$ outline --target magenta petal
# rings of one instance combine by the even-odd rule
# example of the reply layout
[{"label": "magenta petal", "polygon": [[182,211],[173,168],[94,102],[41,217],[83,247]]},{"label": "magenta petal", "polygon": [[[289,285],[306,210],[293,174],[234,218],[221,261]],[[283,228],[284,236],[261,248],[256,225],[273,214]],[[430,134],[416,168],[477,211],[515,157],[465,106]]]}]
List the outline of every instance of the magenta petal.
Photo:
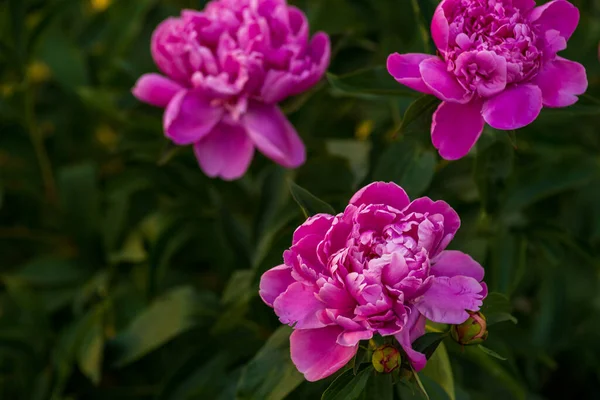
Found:
[{"label": "magenta petal", "polygon": [[356,206],[359,206],[363,204],[383,204],[391,206],[399,210],[404,209],[410,202],[407,193],[399,186],[392,182],[374,182],[360,189],[351,199],[349,203]]},{"label": "magenta petal", "polygon": [[176,94],[184,88],[179,84],[161,75],[154,73],[149,73],[140,77],[132,90],[132,94],[141,101],[158,107],[166,107]]},{"label": "magenta petal", "polygon": [[484,274],[484,270],[479,263],[470,256],[460,251],[452,250],[447,250],[442,252],[432,260],[431,271],[432,275],[437,276],[443,276],[450,277],[463,275],[474,278],[479,282],[483,280]]},{"label": "magenta petal", "polygon": [[538,86],[531,84],[524,84],[511,87],[499,94],[487,100],[483,105],[482,114],[486,122],[494,128],[502,130],[511,130],[521,128],[529,124],[535,120],[539,114],[542,108],[542,92]]},{"label": "magenta petal", "polygon": [[266,304],[273,307],[273,303],[278,296],[287,290],[290,285],[295,282],[291,275],[291,267],[282,264],[265,272],[261,278],[259,288],[259,295]]},{"label": "magenta petal", "polygon": [[443,54],[445,54],[448,48],[449,38],[449,24],[443,7],[444,3],[442,2],[436,9],[432,19],[431,28],[431,35],[434,42],[439,51]]},{"label": "magenta petal", "polygon": [[579,21],[579,10],[572,4],[568,1],[564,0],[554,0],[532,10],[529,18],[533,25],[538,27],[538,30],[542,32],[554,29],[559,31],[562,36],[567,40],[571,37],[577,26]]},{"label": "magenta petal", "polygon": [[426,321],[424,316],[421,315],[417,309],[414,306],[410,311],[409,317],[401,332],[395,335],[396,338],[406,353],[413,367],[417,371],[419,371],[425,367],[427,360],[424,354],[416,351],[412,348],[412,343],[419,337],[425,333],[425,325]]},{"label": "magenta petal", "polygon": [[415,53],[403,54],[394,53],[389,56],[387,60],[387,70],[398,82],[410,88],[429,95],[431,91],[427,85],[423,82],[419,68],[419,64],[424,60],[437,57],[432,55]]},{"label": "magenta petal", "polygon": [[455,76],[449,73],[445,62],[437,57],[433,57],[422,61],[419,65],[419,69],[424,83],[430,88],[434,95],[443,100],[463,104],[469,102],[473,95],[469,93],[460,85]]},{"label": "magenta petal", "polygon": [[465,310],[478,311],[482,304],[483,297],[481,293],[483,289],[482,285],[474,278],[463,276],[443,277],[435,277],[431,286],[416,305],[417,309],[427,318],[434,322],[441,323],[456,324],[460,324],[466,320],[470,315]]},{"label": "magenta petal", "polygon": [[254,152],[254,148],[252,143],[243,129],[239,126],[230,125],[225,123],[221,123],[214,128],[213,132],[201,141],[195,143],[194,150],[200,166],[205,173],[211,177],[220,177],[225,180],[232,180],[240,178],[245,173],[249,166],[253,157]]},{"label": "magenta petal", "polygon": [[304,163],[306,155],[304,145],[293,127],[276,105],[267,105],[256,102],[250,102],[247,113],[243,116],[242,121],[247,131],[249,136],[259,150],[268,157],[280,164],[289,168],[296,168]]},{"label": "magenta petal", "polygon": [[299,371],[304,374],[305,378],[309,381],[313,382],[328,377],[343,367],[356,353],[358,346],[348,347],[337,344],[337,338],[343,331],[339,326],[329,326],[324,328],[304,330],[295,330],[290,337],[290,347],[291,359]]},{"label": "magenta petal", "polygon": [[313,286],[306,285],[300,282],[295,282],[290,285],[287,290],[275,299],[273,306],[276,314],[282,323],[292,325],[297,329],[311,329],[324,327],[324,325],[317,317],[317,312],[325,308],[323,303],[317,299],[315,293],[317,289]]},{"label": "magenta petal", "polygon": [[550,107],[565,107],[575,103],[579,100],[577,96],[583,94],[587,90],[588,84],[585,68],[580,64],[557,56],[555,60],[546,64],[536,77],[534,82],[541,89],[543,105]]},{"label": "magenta petal", "polygon": [[431,129],[432,143],[436,147],[443,158],[449,160],[457,160],[467,155],[482,133],[484,126],[484,120],[481,114],[481,102],[477,101],[473,101],[466,104],[461,104],[446,102],[441,103],[433,115],[433,121]]},{"label": "magenta petal", "polygon": [[220,120],[223,114],[223,109],[219,107],[214,107],[210,105],[209,100],[202,96],[199,92],[182,90],[173,97],[166,109],[163,118],[165,135],[178,145],[187,145],[198,141],[210,133],[215,126]]},{"label": "magenta petal", "polygon": [[458,215],[454,209],[449,204],[444,201],[434,201],[427,197],[423,197],[415,200],[404,210],[404,214],[408,214],[412,212],[431,215],[438,214],[442,215],[444,219],[443,223],[444,229],[443,238],[438,248],[431,252],[429,256],[433,258],[446,247],[460,227],[461,223]]},{"label": "magenta petal", "polygon": [[343,332],[338,336],[337,343],[343,346],[356,346],[362,340],[370,340],[373,336],[373,331],[346,331],[348,332]]},{"label": "magenta petal", "polygon": [[522,11],[522,15],[524,12],[528,11],[535,7],[535,0],[512,0],[513,7],[514,6],[518,8]]},{"label": "magenta petal", "polygon": [[303,238],[308,235],[319,235],[322,239],[331,226],[334,216],[326,214],[317,214],[311,217],[310,217],[300,226],[294,231],[293,237],[292,244],[296,244],[298,242]]}]

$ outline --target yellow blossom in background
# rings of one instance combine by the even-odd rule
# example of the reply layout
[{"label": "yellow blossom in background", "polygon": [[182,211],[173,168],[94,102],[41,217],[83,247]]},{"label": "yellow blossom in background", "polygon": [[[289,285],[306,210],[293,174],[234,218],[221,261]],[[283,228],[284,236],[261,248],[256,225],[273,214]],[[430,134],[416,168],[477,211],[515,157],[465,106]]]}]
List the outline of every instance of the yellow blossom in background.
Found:
[{"label": "yellow blossom in background", "polygon": [[51,76],[51,71],[49,67],[44,63],[40,61],[34,61],[28,65],[27,70],[27,75],[30,82],[35,83],[42,83],[48,80]]},{"label": "yellow blossom in background", "polygon": [[113,0],[90,0],[91,6],[94,11],[98,12],[102,12],[106,10],[111,4]]},{"label": "yellow blossom in background", "polygon": [[374,121],[372,120],[366,120],[362,122],[357,126],[355,133],[356,138],[360,140],[366,140],[370,136],[374,129]]},{"label": "yellow blossom in background", "polygon": [[114,150],[116,147],[118,141],[118,137],[116,132],[110,127],[106,125],[102,125],[96,128],[95,135],[96,140],[103,146],[110,150]]}]

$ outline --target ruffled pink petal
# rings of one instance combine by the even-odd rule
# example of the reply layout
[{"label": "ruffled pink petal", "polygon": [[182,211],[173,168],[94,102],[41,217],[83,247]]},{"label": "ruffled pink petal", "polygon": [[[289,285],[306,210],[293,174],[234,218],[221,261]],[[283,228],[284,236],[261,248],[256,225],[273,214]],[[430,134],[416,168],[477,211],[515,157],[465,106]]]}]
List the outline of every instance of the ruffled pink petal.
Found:
[{"label": "ruffled pink petal", "polygon": [[166,107],[176,94],[184,88],[177,83],[161,75],[154,73],[149,73],[140,77],[132,90],[132,94],[141,101],[157,107]]},{"label": "ruffled pink petal", "polygon": [[444,219],[443,222],[444,229],[443,238],[437,248],[432,250],[429,255],[429,257],[433,258],[447,246],[454,236],[460,227],[461,223],[458,215],[454,209],[449,204],[444,201],[434,201],[427,197],[422,197],[413,201],[403,212],[406,216],[410,213],[418,213],[431,215],[438,214],[442,215]]},{"label": "ruffled pink petal", "polygon": [[327,231],[331,226],[334,216],[326,214],[317,214],[310,217],[300,226],[294,231],[293,237],[292,244],[295,244],[299,241],[304,237],[308,235],[319,235],[321,238],[324,237]]},{"label": "ruffled pink petal", "polygon": [[184,90],[177,93],[168,104],[163,117],[165,135],[178,145],[186,145],[194,143],[200,140],[210,133],[221,119],[223,114],[223,109],[220,107],[215,107],[211,105],[208,99],[204,97],[198,92]]},{"label": "ruffled pink petal", "polygon": [[242,118],[242,122],[246,129],[250,138],[261,152],[276,162],[288,168],[295,168],[301,165],[305,162],[306,154],[304,145],[294,128],[276,105],[267,105],[256,102],[251,102],[248,107],[248,111]]},{"label": "ruffled pink petal", "polygon": [[446,2],[448,1],[440,3],[436,9],[433,16],[431,26],[431,35],[434,42],[439,51],[443,54],[445,54],[448,48],[449,40],[449,25],[444,8]]},{"label": "ruffled pink petal", "polygon": [[467,276],[473,278],[479,282],[483,281],[484,274],[484,270],[479,263],[470,256],[460,251],[452,250],[445,250],[432,260],[431,269],[431,274],[435,276],[444,276],[448,277],[461,276]]},{"label": "ruffled pink petal", "polygon": [[542,108],[542,92],[538,86],[531,84],[524,84],[511,87],[484,102],[482,114],[486,122],[494,128],[502,130],[509,130],[518,129],[530,124],[537,118]]},{"label": "ruffled pink petal", "polygon": [[284,264],[282,264],[267,271],[262,275],[259,286],[259,295],[266,304],[273,307],[273,303],[277,297],[287,290],[290,285],[295,282],[291,275],[291,268]]},{"label": "ruffled pink petal", "polygon": [[214,128],[213,132],[205,138],[195,143],[194,150],[197,159],[202,170],[210,177],[220,177],[225,180],[234,180],[239,178],[244,175],[252,160],[254,152],[254,146],[244,130],[240,126],[236,126],[224,123],[221,123]]},{"label": "ruffled pink petal", "polygon": [[343,332],[338,336],[337,341],[338,344],[344,346],[356,346],[362,340],[370,340],[373,336],[373,331],[368,331],[355,331]]},{"label": "ruffled pink petal", "polygon": [[524,13],[530,10],[536,6],[535,0],[512,0],[512,5],[520,9],[522,13]]},{"label": "ruffled pink petal", "polygon": [[317,289],[313,286],[306,285],[300,282],[295,282],[290,285],[287,290],[275,299],[273,303],[274,311],[282,323],[291,325],[298,329],[313,329],[325,326],[317,317],[317,313],[325,308],[323,303],[317,299],[316,294]]},{"label": "ruffled pink petal", "polygon": [[425,333],[425,326],[426,320],[424,316],[420,314],[418,310],[412,306],[408,319],[401,332],[395,335],[396,338],[406,353],[413,367],[417,371],[419,371],[425,367],[427,360],[424,354],[416,351],[412,348],[412,343],[419,337]]},{"label": "ruffled pink petal", "polygon": [[444,159],[451,160],[457,160],[467,155],[482,133],[484,126],[484,120],[481,114],[482,105],[480,101],[473,101],[466,104],[460,104],[448,102],[442,102],[433,115],[433,120],[431,129],[432,143],[438,149],[439,153]]},{"label": "ruffled pink petal", "polygon": [[466,320],[470,315],[465,310],[478,311],[482,304],[483,297],[481,293],[483,289],[482,285],[474,278],[463,276],[443,277],[435,277],[431,286],[416,305],[417,309],[428,319],[437,323],[460,324]]},{"label": "ruffled pink petal", "polygon": [[374,182],[357,191],[350,200],[350,204],[358,207],[363,204],[382,204],[391,206],[399,210],[404,209],[410,202],[409,198],[404,189],[392,182]]},{"label": "ruffled pink petal", "polygon": [[572,4],[568,1],[564,0],[554,0],[532,10],[529,18],[533,25],[538,27],[538,30],[543,32],[554,29],[559,31],[562,36],[567,40],[571,37],[577,26],[579,21],[579,10]]},{"label": "ruffled pink petal", "polygon": [[426,94],[432,93],[429,87],[423,82],[419,68],[419,64],[423,61],[432,58],[436,58],[435,56],[427,54],[420,54],[416,53],[402,54],[394,53],[389,56],[387,60],[387,70],[398,82],[410,88]]},{"label": "ruffled pink petal", "polygon": [[542,90],[542,101],[544,106],[553,107],[565,107],[575,103],[579,100],[577,96],[583,94],[587,90],[588,82],[585,68],[580,64],[557,56],[555,60],[545,65],[536,77],[534,83]]},{"label": "ruffled pink petal", "polygon": [[445,62],[437,57],[433,57],[422,61],[419,65],[419,70],[424,83],[431,89],[432,93],[442,100],[460,104],[468,103],[474,94],[468,92],[460,85],[455,76],[449,73]]},{"label": "ruffled pink petal", "polygon": [[343,331],[339,326],[329,326],[324,328],[304,330],[295,330],[290,337],[290,347],[291,359],[299,371],[304,374],[305,378],[309,381],[313,382],[328,377],[343,367],[356,353],[358,345],[348,347],[337,344],[337,338]]}]

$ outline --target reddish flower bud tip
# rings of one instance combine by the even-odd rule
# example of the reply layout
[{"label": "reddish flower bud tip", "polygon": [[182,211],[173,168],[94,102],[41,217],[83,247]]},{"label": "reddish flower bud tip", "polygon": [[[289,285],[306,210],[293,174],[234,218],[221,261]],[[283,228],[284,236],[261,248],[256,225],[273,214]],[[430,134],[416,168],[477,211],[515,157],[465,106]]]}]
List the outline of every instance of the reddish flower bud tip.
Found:
[{"label": "reddish flower bud tip", "polygon": [[396,348],[390,345],[385,345],[380,347],[375,350],[372,356],[372,363],[376,371],[382,373],[389,373],[393,371],[398,368],[401,362],[401,358],[400,353]]},{"label": "reddish flower bud tip", "polygon": [[483,342],[487,339],[488,335],[486,320],[485,316],[479,312],[469,312],[470,316],[466,321],[459,325],[453,325],[451,329],[451,336],[456,342],[462,345],[468,345],[479,344]]}]

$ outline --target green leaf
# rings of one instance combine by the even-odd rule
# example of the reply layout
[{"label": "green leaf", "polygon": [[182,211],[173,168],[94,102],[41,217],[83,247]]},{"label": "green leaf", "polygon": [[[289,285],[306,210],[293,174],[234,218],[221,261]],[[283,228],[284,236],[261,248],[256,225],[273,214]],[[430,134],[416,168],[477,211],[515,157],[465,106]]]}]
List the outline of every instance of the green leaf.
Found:
[{"label": "green leaf", "polygon": [[75,234],[82,243],[86,241],[99,230],[99,213],[100,195],[97,184],[97,169],[93,164],[88,163],[65,167],[58,171],[58,184],[60,192],[61,204],[65,217],[65,221],[68,229]]},{"label": "green leaf", "polygon": [[508,196],[503,204],[503,212],[506,214],[520,210],[548,197],[586,185],[599,174],[599,170],[597,161],[591,158],[585,157],[579,157],[575,159],[571,158],[566,158],[552,162],[548,162],[541,166],[527,169],[521,169],[519,174],[515,180],[510,186],[508,192]]},{"label": "green leaf", "polygon": [[378,162],[373,175],[373,180],[382,181],[392,181],[403,187],[411,198],[420,196],[429,186],[434,176],[436,161],[436,156],[430,151],[422,151],[417,144],[410,140],[395,142],[385,150]]},{"label": "green leaf", "polygon": [[323,213],[334,215],[336,214],[333,207],[315,196],[305,189],[291,181],[289,181],[289,185],[290,191],[295,201],[301,208],[307,218],[316,214]]},{"label": "green leaf", "polygon": [[345,371],[335,379],[322,395],[321,400],[355,400],[359,398],[366,386],[368,380],[374,369],[371,365],[363,369],[355,376],[352,369],[349,369]]},{"label": "green leaf", "polygon": [[63,87],[70,90],[75,90],[77,87],[84,86],[89,83],[89,74],[83,52],[79,50],[74,42],[57,28],[47,29],[40,44],[40,53],[42,59],[48,66],[52,72],[53,78]]},{"label": "green leaf", "polygon": [[512,306],[509,300],[504,294],[493,292],[486,297],[480,310],[486,318],[486,322],[488,327],[500,322],[510,321],[516,324],[518,319],[511,315]]},{"label": "green leaf", "polygon": [[434,96],[430,95],[423,95],[410,104],[403,117],[400,129],[401,133],[405,131],[414,123],[422,118],[426,118],[430,121],[433,113],[441,101]]},{"label": "green leaf", "polygon": [[197,315],[203,310],[199,307],[205,307],[208,311],[211,304],[199,304],[196,294],[190,286],[182,286],[174,289],[155,300],[150,306],[137,316],[124,332],[120,333],[114,340],[114,344],[120,349],[120,354],[115,362],[116,366],[121,367],[138,359],[158,348],[177,336],[187,331],[198,324]]},{"label": "green leaf", "polygon": [[370,99],[377,96],[392,96],[415,97],[421,96],[417,92],[413,91],[398,83],[389,73],[385,67],[381,66],[376,68],[360,70],[346,75],[339,76],[329,73],[327,74],[327,78],[335,95]]},{"label": "green leaf", "polygon": [[240,400],[279,400],[283,399],[305,380],[290,360],[289,339],[292,329],[287,326],[282,326],[274,333],[251,361],[244,367],[238,384],[236,398]]},{"label": "green leaf", "polygon": [[431,332],[424,335],[418,338],[413,344],[413,348],[417,351],[423,353],[427,358],[427,359],[431,358],[434,353],[444,338],[448,336],[448,332]]},{"label": "green leaf", "polygon": [[480,344],[476,346],[484,353],[490,356],[499,360],[505,361],[508,359],[500,355],[494,351]]},{"label": "green leaf", "polygon": [[88,269],[78,265],[72,261],[51,257],[36,258],[25,264],[17,270],[9,275],[22,281],[32,286],[43,287],[50,287],[76,284],[85,278],[88,274]]},{"label": "green leaf", "polygon": [[254,293],[252,289],[252,285],[255,274],[255,270],[238,270],[234,271],[223,292],[222,301],[225,304],[230,304],[244,298],[249,294]]},{"label": "green leaf", "polygon": [[[357,352],[354,357],[354,361],[353,370],[354,375],[358,375],[357,374],[361,365],[363,361],[365,361],[366,357],[369,352],[367,347],[365,346],[368,346],[368,342],[364,342],[366,343],[361,343],[357,350]],[[369,361],[371,360],[366,360]]]},{"label": "green leaf", "polygon": [[104,307],[99,306],[90,316],[90,321],[82,335],[77,357],[78,364],[81,371],[96,385],[100,383],[102,372],[102,367],[104,343],[104,327],[103,323],[104,313]]},{"label": "green leaf", "polygon": [[444,343],[440,343],[437,349],[429,359],[425,367],[420,373],[430,378],[442,387],[443,389],[448,395],[451,400],[455,400],[456,396],[455,395],[454,378],[448,354]]},{"label": "green leaf", "polygon": [[394,391],[392,374],[384,374],[378,373],[373,370],[367,382],[365,389],[362,394],[360,398],[362,400],[369,400],[373,399],[382,400],[393,400],[393,395]]}]

